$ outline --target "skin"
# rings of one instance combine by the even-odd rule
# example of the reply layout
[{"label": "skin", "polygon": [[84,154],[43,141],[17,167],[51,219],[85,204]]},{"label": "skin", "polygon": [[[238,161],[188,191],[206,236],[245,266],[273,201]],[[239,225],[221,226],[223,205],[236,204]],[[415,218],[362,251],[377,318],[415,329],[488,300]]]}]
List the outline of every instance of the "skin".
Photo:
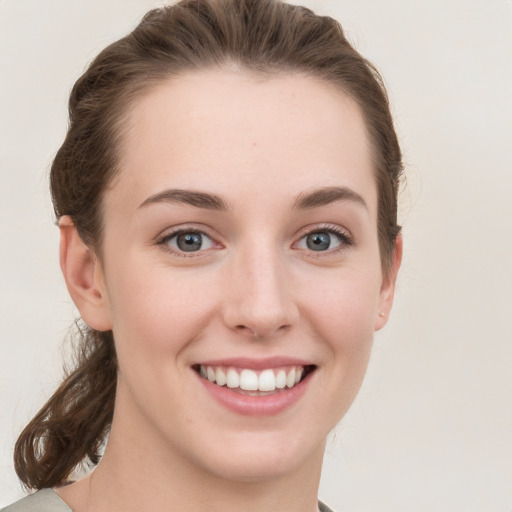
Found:
[{"label": "skin", "polygon": [[[374,331],[384,326],[390,309],[401,256],[400,238],[388,273],[382,274],[377,234],[377,192],[364,120],[356,104],[344,93],[310,77],[286,74],[264,79],[234,69],[188,73],[158,85],[131,108],[122,154],[121,171],[104,195],[104,235],[101,260],[82,243],[69,217],[61,220],[61,264],[68,288],[86,324],[100,330],[113,329],[119,362],[116,406],[110,439],[104,457],[91,476],[57,491],[74,510],[165,510],[171,502],[174,510],[276,510],[314,512],[326,436],[343,416],[357,394],[369,360]],[[275,356],[298,357],[317,366],[302,397],[289,408],[273,416],[246,416],[230,411],[211,398],[190,366],[202,361],[236,357],[260,359]],[[221,197],[228,209],[219,211],[170,200],[148,200],[168,189],[188,189]],[[205,232],[203,250],[181,254],[174,239],[161,241],[177,227]],[[341,187],[353,194],[318,206],[297,209],[297,199],[325,187]],[[345,238],[330,234],[331,244],[325,251],[312,251],[307,244],[307,233],[338,229]]]}]

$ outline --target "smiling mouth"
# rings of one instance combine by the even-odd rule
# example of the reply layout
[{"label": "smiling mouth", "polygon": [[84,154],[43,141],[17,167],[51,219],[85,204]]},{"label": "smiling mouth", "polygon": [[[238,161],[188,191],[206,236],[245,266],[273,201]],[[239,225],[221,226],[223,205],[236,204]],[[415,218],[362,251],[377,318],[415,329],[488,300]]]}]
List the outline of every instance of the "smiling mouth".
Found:
[{"label": "smiling mouth", "polygon": [[315,365],[295,366],[290,366],[264,369],[260,371],[246,368],[239,368],[227,366],[211,366],[210,365],[194,365],[193,368],[202,378],[209,381],[217,386],[230,388],[233,391],[242,394],[252,396],[264,396],[291,389],[304,380],[307,376],[313,372],[316,367]]}]

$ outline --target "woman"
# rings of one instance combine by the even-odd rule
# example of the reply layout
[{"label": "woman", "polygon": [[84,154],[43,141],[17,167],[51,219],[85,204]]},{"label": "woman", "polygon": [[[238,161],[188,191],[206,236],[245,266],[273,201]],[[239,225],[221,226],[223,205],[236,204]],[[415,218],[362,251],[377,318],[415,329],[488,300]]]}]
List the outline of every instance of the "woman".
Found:
[{"label": "woman", "polygon": [[[27,488],[44,489],[5,510],[99,511],[136,510],[328,510],[317,498],[325,438],[352,404],[365,372],[375,331],[386,325],[403,248],[396,216],[401,155],[379,73],[348,44],[338,23],[302,8],[270,0],[186,0],[148,13],[134,32],[104,50],[75,85],[70,98],[70,128],[51,170],[51,190],[61,233],[60,262],[67,286],[85,324],[79,364],[20,436],[14,457],[18,475]],[[84,460],[97,468],[82,480],[69,481],[73,470]]]}]

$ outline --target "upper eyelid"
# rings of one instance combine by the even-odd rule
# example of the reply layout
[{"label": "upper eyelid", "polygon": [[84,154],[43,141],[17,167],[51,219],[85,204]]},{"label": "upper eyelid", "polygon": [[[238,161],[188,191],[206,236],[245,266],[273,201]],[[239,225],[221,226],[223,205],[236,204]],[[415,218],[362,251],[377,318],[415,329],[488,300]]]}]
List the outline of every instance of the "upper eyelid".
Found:
[{"label": "upper eyelid", "polygon": [[215,241],[218,241],[216,236],[211,233],[211,230],[203,226],[200,227],[192,224],[189,225],[185,224],[177,227],[173,227],[167,228],[155,237],[156,242],[171,238],[178,235],[182,233],[200,233],[205,235]]},{"label": "upper eyelid", "polygon": [[299,232],[299,239],[301,239],[309,234],[322,231],[331,232],[335,234],[341,234],[350,240],[354,239],[352,233],[346,228],[342,226],[336,224],[326,223],[319,223],[302,228]]}]

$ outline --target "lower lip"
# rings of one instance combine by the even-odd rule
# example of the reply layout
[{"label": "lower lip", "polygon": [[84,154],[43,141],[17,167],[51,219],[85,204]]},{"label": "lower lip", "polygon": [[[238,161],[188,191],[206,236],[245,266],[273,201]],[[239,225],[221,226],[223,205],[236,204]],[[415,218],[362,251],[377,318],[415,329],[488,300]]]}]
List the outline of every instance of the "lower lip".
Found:
[{"label": "lower lip", "polygon": [[249,396],[238,393],[225,386],[219,386],[197,375],[198,378],[207,391],[222,405],[228,409],[240,415],[259,416],[267,416],[276,415],[290,407],[302,397],[306,390],[312,376],[312,374],[308,374],[301,382],[293,387],[269,395],[261,396]]}]

